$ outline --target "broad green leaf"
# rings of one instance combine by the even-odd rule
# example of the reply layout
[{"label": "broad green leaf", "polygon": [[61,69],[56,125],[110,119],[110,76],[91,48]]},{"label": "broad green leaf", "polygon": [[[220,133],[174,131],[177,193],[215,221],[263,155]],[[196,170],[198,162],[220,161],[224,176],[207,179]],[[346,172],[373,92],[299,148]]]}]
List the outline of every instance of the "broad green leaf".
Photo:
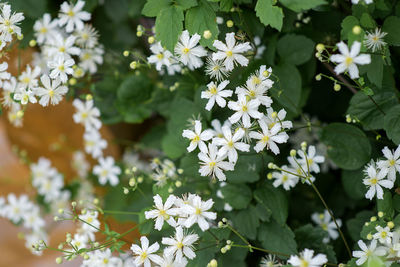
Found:
[{"label": "broad green leaf", "polygon": [[289,9],[290,9],[295,12],[300,12],[308,10],[327,3],[325,0],[280,0],[279,2],[284,6]]},{"label": "broad green leaf", "polygon": [[275,75],[279,78],[279,81],[275,83],[275,86],[271,89],[271,93],[275,100],[281,104],[284,107],[289,110],[293,113],[297,114],[301,97],[302,80],[299,72],[297,68],[293,65],[284,63],[279,65],[275,66],[274,71]]},{"label": "broad green leaf", "polygon": [[370,160],[371,148],[371,144],[363,131],[354,126],[343,123],[332,123],[322,129],[321,141],[326,145],[329,158],[339,167],[348,170],[354,170],[359,168]]},{"label": "broad green leaf", "polygon": [[128,14],[127,9],[128,11],[129,5],[128,0],[121,0],[117,1],[113,0],[106,0],[104,4],[104,9],[108,17],[113,21],[117,23],[119,23],[127,18],[128,18]]},{"label": "broad green leaf", "polygon": [[254,199],[264,207],[268,210],[268,209],[272,212],[272,216],[280,225],[284,225],[286,221],[288,214],[288,201],[287,197],[283,191],[279,188],[275,188],[271,185],[266,183],[261,187],[254,191]]},{"label": "broad green leaf", "polygon": [[315,43],[310,39],[302,35],[288,34],[279,39],[277,45],[277,51],[281,58],[287,63],[291,63],[295,65],[300,65],[308,61],[312,56],[314,51]]},{"label": "broad green leaf", "polygon": [[182,9],[186,10],[197,5],[197,0],[176,0],[176,4],[179,5]]},{"label": "broad green leaf", "polygon": [[352,32],[354,26],[359,26],[360,24],[359,20],[356,17],[352,16],[348,16],[342,21],[341,26],[342,27],[341,34],[341,39],[344,40],[348,40],[348,45],[351,46],[354,41],[357,41],[362,42],[362,40],[364,36],[364,32],[361,28],[361,33],[357,35]]},{"label": "broad green leaf", "polygon": [[43,15],[46,11],[48,0],[13,0],[9,2],[11,5],[12,12],[23,12],[24,16],[26,17],[35,19],[43,16]]},{"label": "broad green leaf", "polygon": [[260,155],[249,155],[243,154],[245,155],[239,155],[238,160],[235,166],[235,170],[231,172],[226,172],[227,180],[230,182],[235,183],[254,182],[259,180],[260,176],[260,171],[262,167],[262,160]]},{"label": "broad green leaf", "polygon": [[382,31],[387,33],[387,34],[384,38],[385,42],[386,42],[390,45],[400,46],[400,18],[395,16],[391,16],[387,18],[386,18],[382,27]]},{"label": "broad green leaf", "polygon": [[395,105],[387,112],[384,118],[384,128],[388,137],[396,144],[400,144],[400,105]]},{"label": "broad green leaf", "polygon": [[[360,91],[353,96],[350,101],[349,107],[346,113],[351,115],[352,118],[356,118],[360,120],[365,130],[369,130],[382,129],[384,126],[384,115],[381,110],[384,112],[388,112],[390,108],[397,104],[398,102],[396,95],[392,92],[384,92],[376,94],[371,96],[372,100],[362,92]],[[377,104],[379,107],[378,109]]]},{"label": "broad green leaf", "polygon": [[258,0],[255,9],[257,17],[259,17],[261,22],[266,26],[270,26],[280,31],[282,27],[284,15],[281,7],[274,6],[274,1],[272,0]]},{"label": "broad green leaf", "polygon": [[258,238],[262,243],[263,248],[273,251],[277,251],[285,254],[292,255],[297,253],[297,246],[294,233],[291,230],[286,224],[280,225],[272,219],[269,223],[264,223],[259,227]]},{"label": "broad green leaf", "polygon": [[158,16],[161,11],[162,10],[168,7],[172,4],[172,1],[170,0],[147,0],[147,1],[143,8],[142,13],[144,15],[150,17],[154,17]]},{"label": "broad green leaf", "polygon": [[396,194],[393,197],[392,201],[393,205],[393,208],[398,212],[400,212],[400,195]]},{"label": "broad green leaf", "polygon": [[383,74],[383,69],[384,61],[381,55],[371,55],[371,63],[367,65],[367,76],[370,82],[374,84],[379,88],[383,87],[382,86]]},{"label": "broad green leaf", "polygon": [[233,5],[233,0],[220,0],[220,10],[225,12],[229,12],[231,9]]},{"label": "broad green leaf", "polygon": [[367,210],[363,210],[365,211],[358,212],[355,217],[346,221],[346,225],[348,232],[350,236],[354,241],[358,241],[360,238],[360,233],[365,223],[365,222],[369,221],[370,217],[374,215],[373,211]]},{"label": "broad green leaf", "polygon": [[388,191],[386,191],[383,196],[383,199],[377,199],[377,210],[383,212],[386,217],[387,215],[390,219],[394,214],[394,210],[393,206],[392,197],[391,193]]},{"label": "broad green leaf", "polygon": [[361,26],[363,27],[372,29],[375,28],[376,24],[374,20],[369,13],[363,13],[360,19]]},{"label": "broad green leaf", "polygon": [[233,224],[236,229],[241,233],[250,239],[256,239],[257,235],[257,228],[258,228],[260,224],[259,219],[257,215],[257,211],[255,206],[251,205],[249,207],[243,210],[236,212],[232,217]]},{"label": "broad green leaf", "polygon": [[365,198],[365,194],[367,190],[366,186],[363,183],[364,176],[363,172],[363,168],[361,168],[357,170],[342,170],[342,183],[344,190],[349,197],[356,200],[360,200]]},{"label": "broad green leaf", "polygon": [[161,43],[164,46],[170,51],[174,51],[174,48],[176,44],[183,29],[183,25],[182,21],[184,20],[183,10],[178,6],[169,6],[169,7],[162,9],[156,19],[155,28],[156,26],[156,37]]},{"label": "broad green leaf", "polygon": [[[196,153],[189,153],[182,158],[180,164],[180,168],[184,170],[184,171],[183,175],[187,177],[203,179],[206,177],[201,177],[199,173],[199,160]],[[227,172],[226,174],[230,173],[231,172]]]},{"label": "broad green leaf", "polygon": [[218,38],[219,31],[218,26],[216,22],[216,14],[212,5],[214,3],[209,3],[203,0],[200,0],[198,6],[194,7],[190,9],[186,12],[185,21],[185,26],[188,31],[192,34],[197,33],[201,36],[203,35],[204,31],[208,30],[212,33],[212,37],[209,39],[201,38],[200,42],[201,45],[211,47],[214,40]]},{"label": "broad green leaf", "polygon": [[222,195],[223,195],[226,202],[230,204],[233,208],[238,209],[243,209],[247,207],[251,200],[252,196],[250,188],[244,184],[238,185],[231,184],[227,184],[227,185],[221,188]]}]

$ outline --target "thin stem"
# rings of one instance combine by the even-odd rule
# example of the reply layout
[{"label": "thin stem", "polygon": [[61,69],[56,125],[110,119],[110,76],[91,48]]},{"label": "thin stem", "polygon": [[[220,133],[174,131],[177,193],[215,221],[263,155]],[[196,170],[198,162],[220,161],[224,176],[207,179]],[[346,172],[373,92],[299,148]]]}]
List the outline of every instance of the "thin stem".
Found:
[{"label": "thin stem", "polygon": [[227,227],[234,233],[245,243],[250,247],[251,247],[251,245],[247,239],[245,238],[236,230],[229,224],[227,224]]},{"label": "thin stem", "polygon": [[336,74],[336,73],[329,63],[325,62],[323,64],[330,72],[336,76],[338,80],[339,80],[354,94],[358,93],[357,92],[357,91],[343,76]]},{"label": "thin stem", "polygon": [[351,250],[345,238],[343,233],[340,228],[332,212],[328,206],[324,199],[317,188],[311,180],[312,179],[307,179],[309,180],[312,187],[317,194],[320,199],[325,207],[328,211],[334,222],[344,243],[350,258],[352,258],[352,255]]},{"label": "thin stem", "polygon": [[290,257],[291,256],[283,253],[272,251],[266,249],[255,247],[251,245],[245,246],[243,245],[233,244],[230,246],[234,247],[249,248],[260,251],[270,254],[278,255],[286,257]]}]

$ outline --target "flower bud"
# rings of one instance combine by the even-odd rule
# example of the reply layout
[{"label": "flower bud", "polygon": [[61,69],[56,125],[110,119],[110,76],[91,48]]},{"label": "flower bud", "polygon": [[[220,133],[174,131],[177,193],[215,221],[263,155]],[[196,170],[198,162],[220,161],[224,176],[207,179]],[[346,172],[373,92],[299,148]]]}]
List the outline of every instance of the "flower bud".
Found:
[{"label": "flower bud", "polygon": [[358,35],[360,34],[362,29],[361,28],[361,27],[357,25],[353,27],[352,30],[353,34]]},{"label": "flower bud", "polygon": [[334,85],[334,90],[336,91],[340,91],[341,87],[341,85],[336,83]]},{"label": "flower bud", "polygon": [[324,44],[320,43],[318,45],[317,43],[316,50],[320,53],[322,53],[323,52],[325,48]]},{"label": "flower bud", "polygon": [[155,38],[153,36],[149,36],[151,37],[148,37],[148,42],[149,44],[153,44],[155,42]]},{"label": "flower bud", "polygon": [[130,53],[129,51],[125,50],[123,53],[123,55],[124,57],[128,57]]},{"label": "flower bud", "polygon": [[207,30],[206,29],[203,33],[203,37],[206,39],[210,39],[212,36],[212,35],[211,31]]},{"label": "flower bud", "polygon": [[230,28],[234,26],[234,24],[232,20],[228,20],[226,23],[227,27]]}]

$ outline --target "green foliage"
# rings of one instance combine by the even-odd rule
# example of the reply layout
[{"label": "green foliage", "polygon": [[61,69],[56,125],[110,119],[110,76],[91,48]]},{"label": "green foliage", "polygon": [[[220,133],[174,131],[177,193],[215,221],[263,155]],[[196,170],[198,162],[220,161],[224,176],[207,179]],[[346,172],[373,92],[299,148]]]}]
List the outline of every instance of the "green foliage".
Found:
[{"label": "green foliage", "polygon": [[361,130],[354,126],[342,123],[332,123],[322,129],[321,141],[327,145],[329,158],[338,166],[346,170],[354,170],[359,168],[370,160],[371,146],[365,134]]},{"label": "green foliage", "polygon": [[308,1],[302,0],[282,0],[279,2],[287,8],[295,12],[300,12],[305,11],[310,9],[315,8],[319,6],[328,3],[324,0],[306,0]]},{"label": "green foliage", "polygon": [[253,240],[256,239],[257,235],[257,230],[260,225],[259,216],[258,218],[256,206],[251,205],[246,208],[246,209],[238,211],[239,212],[234,213],[232,219],[234,227],[241,233],[242,233],[248,238]]},{"label": "green foliage", "polygon": [[281,225],[285,224],[288,214],[288,200],[285,194],[281,190],[274,187],[268,184],[264,184],[263,186],[259,188],[254,191],[254,197],[257,202],[263,206],[267,211],[272,213],[272,217],[275,221]]},{"label": "green foliage", "polygon": [[156,39],[160,40],[161,44],[167,48],[168,50],[173,51],[176,44],[181,33],[183,29],[183,23],[184,17],[182,8],[178,6],[169,6],[169,7],[162,9],[157,17],[156,22]]},{"label": "green foliage", "polygon": [[9,3],[12,5],[12,10],[14,11],[23,12],[26,17],[32,18],[36,19],[43,16],[44,13],[46,13],[48,2],[47,0],[13,0]]},{"label": "green foliage", "polygon": [[[300,65],[308,61],[312,57],[314,50],[315,45],[313,41],[306,37],[301,35],[288,34],[279,39],[277,46],[277,52],[284,62],[289,63],[296,65]],[[296,43],[296,46],[292,45]]]},{"label": "green foliage", "polygon": [[382,31],[386,32],[388,33],[386,37],[385,36],[385,41],[392,45],[399,46],[400,44],[400,18],[395,16],[391,16],[387,18],[386,18],[382,27]]},{"label": "green foliage", "polygon": [[250,202],[252,198],[252,192],[249,187],[244,184],[238,185],[230,184],[228,184],[220,189],[227,203],[229,203],[233,208],[238,209],[243,209],[247,207]]},{"label": "green foliage", "polygon": [[384,118],[384,128],[388,137],[396,144],[400,144],[400,105],[396,105],[392,107],[391,107],[389,111],[387,113]]},{"label": "green foliage", "polygon": [[295,239],[295,234],[291,230],[286,224],[282,225],[279,224],[273,220],[268,223],[261,225],[259,229],[258,238],[261,241],[264,248],[273,251],[278,251],[285,254],[291,255],[296,254],[297,250],[297,245]]},{"label": "green foliage", "polygon": [[282,27],[283,23],[284,14],[281,8],[274,5],[274,1],[272,0],[258,0],[255,8],[256,14],[260,19],[261,22],[266,26],[270,26],[280,31]]},{"label": "green foliage", "polygon": [[364,198],[367,190],[363,182],[364,177],[363,168],[356,170],[343,170],[342,173],[342,181],[343,187],[347,195],[351,198],[356,200],[360,200]]}]

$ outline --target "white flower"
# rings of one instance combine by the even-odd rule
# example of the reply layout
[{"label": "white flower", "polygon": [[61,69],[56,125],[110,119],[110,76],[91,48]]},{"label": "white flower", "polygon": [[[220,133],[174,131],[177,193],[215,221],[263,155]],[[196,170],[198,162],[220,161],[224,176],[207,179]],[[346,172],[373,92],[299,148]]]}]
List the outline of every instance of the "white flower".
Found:
[{"label": "white flower", "polygon": [[177,210],[174,208],[172,208],[176,200],[176,197],[172,195],[169,196],[165,202],[165,204],[162,203],[162,198],[157,194],[156,196],[152,196],[155,204],[156,209],[149,211],[145,211],[145,218],[148,219],[156,219],[155,222],[155,229],[159,230],[160,232],[165,220],[170,225],[174,227],[176,226],[176,223],[173,217],[177,214]]},{"label": "white flower", "polygon": [[45,179],[43,181],[37,188],[38,193],[44,197],[45,202],[51,202],[55,200],[60,197],[61,191],[61,190],[64,186],[64,183],[63,176],[57,172],[54,176],[48,177]]},{"label": "white flower", "polygon": [[233,163],[225,161],[226,155],[219,154],[216,145],[212,144],[208,144],[208,148],[204,153],[203,151],[198,154],[198,157],[201,161],[201,165],[199,172],[201,176],[208,176],[217,177],[221,181],[227,180],[223,171],[227,171],[235,169]]},{"label": "white flower", "polygon": [[268,127],[267,122],[263,119],[262,119],[258,121],[262,131],[260,132],[252,131],[248,134],[251,138],[259,140],[254,148],[255,151],[258,152],[262,151],[265,147],[270,150],[276,155],[280,152],[278,147],[275,143],[286,143],[288,139],[288,135],[284,132],[281,132],[281,126],[278,124],[274,125],[270,130]]},{"label": "white flower", "polygon": [[276,124],[280,124],[282,129],[290,129],[294,126],[293,125],[291,121],[286,121],[284,120],[286,116],[287,112],[283,109],[281,109],[278,113],[276,112],[271,108],[267,108],[267,115],[263,117],[266,121],[268,125],[269,130],[270,129]]},{"label": "white flower", "polygon": [[325,160],[324,156],[316,155],[316,150],[315,146],[309,146],[308,149],[308,153],[302,150],[298,150],[298,154],[300,157],[299,162],[303,167],[304,170],[309,170],[309,172],[319,173],[320,172],[320,168],[318,164],[322,164]]},{"label": "white flower", "polygon": [[33,70],[31,69],[30,65],[27,65],[26,69],[18,78],[21,86],[26,87],[24,88],[32,89],[38,86],[38,79],[37,79],[40,74],[41,70],[40,67],[36,66]]},{"label": "white flower", "polygon": [[289,263],[295,267],[318,267],[323,266],[326,262],[327,264],[327,259],[326,255],[322,254],[317,254],[314,258],[314,251],[306,248],[303,252],[300,253],[300,257],[296,255],[291,255],[288,261],[288,263]]},{"label": "white flower", "polygon": [[101,138],[101,137],[100,133],[96,130],[92,129],[85,132],[83,138],[84,136],[85,152],[89,154],[94,158],[98,158],[102,156],[102,150],[104,150],[107,146],[107,141]]},{"label": "white flower", "polygon": [[379,170],[379,173],[378,171],[373,164],[372,164],[367,167],[366,171],[367,177],[363,180],[363,184],[367,186],[369,186],[369,190],[367,192],[365,196],[368,199],[372,200],[376,193],[376,195],[378,199],[383,199],[383,193],[382,186],[386,188],[390,189],[394,186],[393,181],[392,181],[385,179],[387,172],[386,170]]},{"label": "white flower", "polygon": [[77,37],[76,42],[77,45],[84,48],[94,48],[98,43],[98,34],[95,28],[94,28],[89,24],[85,24],[83,29],[75,31],[74,35]]},{"label": "white flower", "polygon": [[348,70],[351,78],[354,79],[359,78],[359,72],[356,64],[361,65],[369,64],[371,62],[371,58],[369,54],[360,54],[361,43],[355,40],[349,52],[348,46],[345,43],[341,42],[337,44],[338,49],[341,54],[336,54],[331,56],[330,59],[332,62],[339,63],[335,68],[336,75],[342,73]]},{"label": "white flower", "polygon": [[12,193],[7,196],[8,203],[4,208],[4,215],[14,223],[18,223],[23,217],[25,213],[30,212],[28,211],[32,209],[33,203],[29,201],[27,195],[22,195],[18,198],[13,194]]},{"label": "white flower", "polygon": [[376,163],[379,169],[384,169],[388,174],[388,179],[394,182],[396,179],[396,172],[400,172],[400,147],[399,145],[395,151],[391,151],[388,147],[384,147],[382,151],[383,155],[385,156],[386,160],[380,160]]},{"label": "white flower", "polygon": [[[336,225],[332,219],[328,211],[329,210],[324,210],[324,213],[313,213],[311,217],[313,221],[325,231],[327,231],[328,235],[328,236],[323,239],[323,243],[328,243],[330,239],[334,239],[333,240],[337,239],[339,235],[338,232]],[[340,219],[336,219],[336,221],[340,227],[342,223]]]},{"label": "white flower", "polygon": [[230,73],[225,67],[223,64],[223,61],[221,60],[214,61],[212,58],[213,57],[207,57],[206,61],[206,65],[205,70],[206,74],[210,76],[211,79],[215,79],[218,81],[220,81],[228,77]]},{"label": "white flower", "polygon": [[0,87],[3,83],[3,80],[9,80],[11,78],[11,74],[7,72],[8,67],[8,63],[6,62],[4,62],[0,64]]},{"label": "white flower", "polygon": [[364,44],[367,48],[372,50],[372,52],[374,52],[381,49],[382,47],[386,45],[386,42],[383,41],[383,38],[388,34],[385,32],[381,32],[381,29],[377,28],[376,27],[375,32],[367,32],[367,34],[365,37]]},{"label": "white flower", "polygon": [[258,84],[253,82],[251,78],[249,79],[248,79],[246,83],[246,87],[236,87],[236,89],[235,93],[239,95],[243,94],[244,95],[249,97],[249,99],[254,99],[258,100],[261,104],[267,107],[270,107],[273,101],[272,100],[269,96],[265,95],[268,89],[268,87],[267,87],[262,84]]},{"label": "white flower", "polygon": [[[15,127],[21,127],[23,123],[23,116],[22,116],[21,115],[22,108],[20,104],[16,103],[15,102],[12,106],[11,104],[11,110],[9,110],[7,116],[10,123]],[[22,114],[23,115],[23,112]]]},{"label": "white flower", "polygon": [[225,38],[226,44],[225,44],[218,40],[214,40],[213,46],[219,50],[211,55],[214,61],[219,60],[224,60],[224,65],[228,71],[233,70],[236,62],[242,66],[247,66],[249,61],[249,60],[241,54],[251,50],[251,46],[250,46],[249,42],[241,43],[236,45],[235,38],[235,33],[234,32],[230,33],[227,33]]},{"label": "white flower", "polygon": [[73,119],[75,123],[78,123],[84,125],[86,130],[95,129],[100,129],[102,125],[101,121],[99,119],[100,113],[99,109],[94,106],[94,104],[93,100],[88,100],[84,102],[78,99],[73,100],[73,105],[76,109],[76,113],[73,115]]},{"label": "white flower", "polygon": [[262,86],[267,87],[267,89],[271,88],[273,86],[274,82],[271,80],[269,78],[272,73],[272,69],[270,66],[267,70],[266,65],[261,65],[259,69],[253,74],[249,77],[248,81],[255,86],[262,85]]},{"label": "white flower", "polygon": [[226,101],[224,98],[232,96],[233,91],[231,90],[224,90],[224,89],[229,83],[229,81],[223,81],[218,86],[215,82],[210,82],[207,86],[208,90],[204,91],[201,92],[201,98],[209,99],[209,100],[206,105],[206,110],[211,110],[215,103],[216,101],[218,105],[218,106],[223,107],[222,108],[226,106]]},{"label": "white flower", "polygon": [[49,47],[47,50],[48,54],[49,57],[53,57],[58,54],[62,54],[66,59],[69,58],[74,55],[76,56],[80,54],[81,50],[80,48],[74,46],[75,41],[76,37],[72,35],[69,36],[65,38],[59,32],[52,37],[48,43]]},{"label": "white flower", "polygon": [[181,258],[183,259],[179,262],[176,260],[173,254],[171,254],[165,255],[164,253],[163,257],[163,261],[160,265],[160,267],[185,267],[188,263],[188,262],[186,258]]},{"label": "white flower", "polygon": [[206,151],[207,147],[204,141],[206,141],[210,140],[213,136],[213,134],[211,130],[204,130],[202,133],[202,126],[200,121],[196,120],[194,123],[194,131],[190,130],[184,130],[182,134],[182,136],[191,140],[189,147],[187,147],[187,151],[190,152],[197,148],[197,145],[201,151]]},{"label": "white flower", "polygon": [[75,6],[71,3],[72,4],[68,4],[68,2],[63,2],[61,6],[61,9],[59,15],[59,20],[58,22],[61,27],[65,25],[67,25],[65,29],[67,33],[73,32],[75,28],[77,30],[81,30],[85,27],[83,21],[87,21],[91,19],[91,14],[85,11],[82,11],[83,6],[85,5],[85,1],[78,0]]},{"label": "white flower", "polygon": [[146,236],[142,236],[140,239],[142,248],[135,244],[131,245],[131,249],[136,256],[135,259],[135,263],[137,266],[144,265],[144,267],[150,267],[152,262],[160,265],[162,262],[162,258],[154,253],[158,251],[159,249],[159,244],[156,242],[149,247],[149,241]]},{"label": "white flower", "polygon": [[58,20],[54,19],[52,22],[50,14],[46,13],[43,16],[43,18],[36,21],[33,27],[35,34],[36,40],[38,44],[42,44],[46,42],[51,40],[51,39],[57,31]]},{"label": "white flower", "polygon": [[358,240],[358,245],[361,249],[361,251],[353,251],[352,255],[354,256],[352,257],[359,258],[356,262],[356,264],[360,266],[361,265],[365,263],[369,258],[376,256],[382,256],[386,254],[386,251],[384,247],[377,247],[377,240],[372,240],[369,247],[361,240]]},{"label": "white flower", "polygon": [[16,103],[13,101],[12,94],[17,91],[17,89],[19,86],[15,77],[10,77],[12,78],[8,81],[5,81],[3,84],[3,96],[1,100],[2,105],[5,107],[11,107],[11,106]]},{"label": "white flower", "polygon": [[[362,0],[361,1],[363,1],[367,4],[369,4],[373,3],[373,0]],[[353,4],[358,4],[360,1],[360,0],[351,0]]]},{"label": "white flower", "polygon": [[218,137],[213,139],[213,143],[221,147],[218,153],[221,153],[222,155],[227,154],[230,162],[234,163],[238,160],[238,155],[237,150],[244,152],[249,152],[251,146],[243,142],[240,142],[244,136],[245,132],[242,128],[238,128],[232,136],[231,128],[227,126],[223,126],[222,129],[223,134],[223,138]]},{"label": "white flower", "polygon": [[295,170],[293,170],[287,166],[285,165],[281,167],[284,170],[289,171],[287,172],[283,171],[279,172],[272,172],[272,177],[275,178],[275,182],[274,180],[273,185],[275,187],[279,187],[281,184],[285,190],[290,190],[291,187],[295,187],[298,182],[299,178],[299,177],[289,173],[288,172],[295,172]]},{"label": "white flower", "polygon": [[153,54],[154,55],[149,56],[147,60],[148,60],[149,63],[156,64],[156,70],[161,71],[162,66],[164,65],[168,67],[171,65],[170,57],[172,56],[171,52],[170,52],[162,47],[160,41],[156,43],[151,45],[150,49]]},{"label": "white flower", "polygon": [[83,261],[83,267],[90,267],[94,266],[99,267],[118,267],[122,266],[122,260],[118,257],[116,257],[112,256],[112,251],[108,248],[106,249],[100,250],[96,250],[92,252],[88,253],[89,258],[88,259]]},{"label": "white flower", "polygon": [[103,62],[103,56],[104,50],[101,48],[97,47],[93,49],[83,49],[79,56],[80,58],[79,67],[88,72],[94,74],[97,70],[97,66],[102,64]]},{"label": "white flower", "polygon": [[15,34],[19,37],[23,36],[22,35],[21,32],[21,28],[18,26],[21,21],[25,19],[23,13],[11,13],[11,6],[6,4],[4,4],[1,11],[0,18],[0,29],[2,37],[2,39],[6,42],[11,42],[12,40],[12,34],[16,33]]},{"label": "white flower", "polygon": [[213,128],[213,135],[217,137],[223,138],[224,136],[222,129],[223,126],[227,126],[227,127],[231,128],[231,122],[230,124],[229,120],[224,121],[223,125],[221,125],[221,122],[217,119],[213,119],[215,120],[211,121],[211,124]]},{"label": "white flower", "polygon": [[17,90],[14,95],[14,100],[20,101],[21,104],[24,105],[28,104],[28,102],[35,103],[37,102],[37,99],[35,98],[35,94],[33,93],[31,89],[25,88],[22,87]]},{"label": "white flower", "polygon": [[190,37],[189,33],[186,29],[181,35],[179,41],[176,45],[174,51],[179,57],[179,61],[188,66],[192,70],[200,67],[204,64],[200,58],[207,55],[207,51],[200,45],[198,45],[199,39],[200,41],[201,36],[196,33],[191,37]]},{"label": "white flower", "polygon": [[72,67],[75,63],[75,61],[71,58],[65,59],[64,55],[62,54],[57,54],[54,59],[54,60],[48,62],[48,66],[51,70],[50,75],[49,75],[51,79],[55,79],[55,78],[59,77],[62,82],[66,83],[68,79],[68,75],[72,75],[74,71],[73,71]]},{"label": "white flower", "polygon": [[73,157],[72,166],[77,173],[80,178],[85,178],[87,175],[90,168],[90,165],[86,159],[84,153],[81,151],[76,151],[75,153],[74,151]]},{"label": "white flower", "polygon": [[233,115],[229,117],[229,119],[231,123],[235,123],[242,119],[243,125],[247,128],[251,126],[250,116],[251,117],[256,119],[260,119],[262,117],[262,113],[258,112],[258,108],[260,104],[259,100],[256,99],[248,101],[245,95],[242,94],[238,96],[238,100],[236,102],[232,101],[229,101],[228,106],[230,109],[236,111]]},{"label": "white flower", "polygon": [[290,167],[295,171],[293,172],[298,174],[298,175],[303,177],[308,176],[308,179],[304,179],[307,184],[311,184],[310,181],[313,182],[315,181],[315,177],[311,176],[308,172],[307,174],[307,169],[304,169],[302,165],[298,162],[298,159],[295,160],[295,158],[290,156],[286,158],[289,160]]},{"label": "white flower", "polygon": [[28,229],[31,229],[35,232],[39,231],[39,230],[45,226],[45,222],[42,217],[41,219],[40,212],[40,210],[38,206],[33,206],[29,211],[23,214],[23,222],[24,220],[23,226]]},{"label": "white flower", "polygon": [[100,231],[98,230],[100,227],[100,222],[98,219],[98,212],[96,211],[88,211],[84,214],[79,215],[79,219],[84,221],[83,223],[82,221],[81,228],[85,231],[86,231],[90,233],[94,233]]},{"label": "white flower", "polygon": [[122,173],[120,167],[116,166],[115,163],[114,158],[110,156],[109,156],[105,158],[99,158],[99,165],[96,165],[93,169],[93,173],[98,176],[100,184],[104,185],[108,182],[109,182],[111,186],[116,186],[119,182],[118,175]]},{"label": "white flower", "polygon": [[162,237],[162,244],[170,246],[166,248],[165,247],[164,252],[166,256],[175,255],[176,262],[182,262],[184,256],[190,259],[197,257],[193,250],[193,243],[197,241],[199,238],[197,234],[184,235],[182,227],[178,226],[176,229],[175,236],[174,238],[168,238]]},{"label": "white flower", "polygon": [[380,243],[388,245],[390,244],[392,240],[393,234],[388,226],[384,227],[378,225],[375,229],[376,229],[377,232],[373,235],[373,238],[379,241]]},{"label": "white flower", "polygon": [[210,226],[207,220],[215,220],[218,215],[214,212],[207,211],[211,209],[214,203],[212,199],[205,201],[201,200],[200,196],[195,196],[190,204],[185,205],[183,208],[184,211],[189,217],[185,220],[184,225],[186,228],[190,228],[193,224],[197,223],[202,231],[208,230]]},{"label": "white flower", "polygon": [[57,78],[53,80],[49,80],[51,79],[46,75],[42,75],[41,78],[42,85],[45,87],[41,87],[35,88],[35,94],[40,97],[39,104],[43,106],[47,106],[49,104],[49,100],[52,105],[57,105],[62,99],[63,95],[64,95],[68,92],[68,88],[66,86],[62,85],[61,86],[61,81]]}]

